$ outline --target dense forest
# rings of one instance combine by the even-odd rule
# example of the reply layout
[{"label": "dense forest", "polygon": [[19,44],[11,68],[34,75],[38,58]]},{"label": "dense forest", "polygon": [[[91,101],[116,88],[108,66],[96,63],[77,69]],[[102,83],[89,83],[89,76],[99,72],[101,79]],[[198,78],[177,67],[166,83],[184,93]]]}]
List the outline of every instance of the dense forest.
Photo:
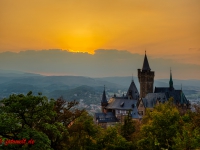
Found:
[{"label": "dense forest", "polygon": [[27,149],[34,150],[111,150],[109,149],[118,150],[158,150],[162,149],[169,150],[187,150],[200,148],[200,107],[196,105],[193,106],[194,110],[183,111],[182,109],[174,106],[172,97],[168,102],[156,106],[153,111],[148,110],[142,120],[138,121],[135,121],[131,119],[130,115],[127,116],[123,124],[117,124],[106,129],[100,127],[94,124],[93,117],[88,114],[87,111],[78,109],[76,106],[79,102],[65,100],[61,97],[56,100],[52,99],[50,100],[40,93],[36,96],[30,92],[25,95],[21,94],[14,94],[0,101],[0,149],[5,150],[23,150]]}]

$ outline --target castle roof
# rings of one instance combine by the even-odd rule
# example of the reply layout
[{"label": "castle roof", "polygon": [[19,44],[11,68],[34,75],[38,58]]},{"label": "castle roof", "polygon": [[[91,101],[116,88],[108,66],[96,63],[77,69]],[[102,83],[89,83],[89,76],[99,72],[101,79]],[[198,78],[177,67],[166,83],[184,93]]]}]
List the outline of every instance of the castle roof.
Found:
[{"label": "castle roof", "polygon": [[177,104],[189,104],[189,102],[182,91],[183,90],[172,90],[174,91],[169,91],[165,93],[168,99],[171,97],[175,98],[174,99],[174,103]]},{"label": "castle roof", "polygon": [[171,97],[175,98],[174,99],[174,103],[177,104],[187,104],[188,106],[189,102],[189,99],[188,101],[184,94],[181,88],[181,90],[175,90],[173,86],[173,83],[171,70],[170,68],[170,74],[169,87],[155,87],[154,93],[164,93],[166,96],[168,100]]},{"label": "castle roof", "polygon": [[129,97],[130,95],[131,99],[135,99],[135,100],[139,98],[139,93],[135,84],[133,80],[132,81],[126,95],[126,97]]},{"label": "castle roof", "polygon": [[169,91],[169,87],[155,87],[154,93],[159,93],[168,92]]},{"label": "castle roof", "polygon": [[108,112],[106,113],[95,113],[95,117],[96,121],[100,122],[99,123],[114,122],[118,122],[118,120],[114,114],[113,112]]},{"label": "castle roof", "polygon": [[159,102],[163,103],[168,100],[168,99],[172,97],[174,99],[174,103],[177,104],[184,104],[188,105],[189,103],[189,102],[182,91],[183,90],[175,90],[171,91],[170,88],[165,88],[161,87],[163,88],[156,88],[154,92],[155,93],[148,93],[145,98],[142,99],[145,107],[149,108],[153,108],[158,100]]},{"label": "castle roof", "polygon": [[131,110],[132,112],[131,111],[132,118],[137,119],[141,118],[141,117],[138,113],[137,104],[137,100],[127,99],[122,99],[124,98],[118,99],[112,98],[112,99],[106,108],[106,109],[119,110]]},{"label": "castle roof", "polygon": [[112,99],[108,104],[106,107],[106,109],[115,109],[126,110],[130,110],[137,109],[136,104],[137,104],[137,100],[127,99],[122,99],[124,98],[118,99],[112,98]]},{"label": "castle roof", "polygon": [[148,60],[146,55],[146,51],[145,50],[145,55],[143,64],[142,71],[150,71],[151,70],[149,65]]},{"label": "castle roof", "polygon": [[143,101],[144,106],[147,108],[153,108],[156,104],[158,100],[160,102],[163,103],[168,100],[165,93],[149,93],[145,96],[146,97],[142,99]]}]

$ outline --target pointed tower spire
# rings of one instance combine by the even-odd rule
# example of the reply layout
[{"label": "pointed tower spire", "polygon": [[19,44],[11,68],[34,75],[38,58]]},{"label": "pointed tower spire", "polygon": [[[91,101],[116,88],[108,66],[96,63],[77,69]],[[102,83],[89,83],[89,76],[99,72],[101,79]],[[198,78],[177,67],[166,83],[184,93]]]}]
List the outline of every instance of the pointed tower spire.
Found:
[{"label": "pointed tower spire", "polygon": [[171,67],[170,69],[170,77],[169,86],[170,90],[174,90],[172,77]]},{"label": "pointed tower spire", "polygon": [[107,100],[105,90],[105,86],[104,84],[104,89],[102,97],[102,99],[101,103],[107,103]]},{"label": "pointed tower spire", "polygon": [[145,55],[143,64],[142,71],[150,71],[151,70],[149,65],[148,60],[146,54],[146,49],[145,51]]},{"label": "pointed tower spire", "polygon": [[105,108],[108,104],[108,102],[106,96],[105,90],[105,86],[104,84],[104,89],[101,102],[101,107],[103,114],[105,112]]}]

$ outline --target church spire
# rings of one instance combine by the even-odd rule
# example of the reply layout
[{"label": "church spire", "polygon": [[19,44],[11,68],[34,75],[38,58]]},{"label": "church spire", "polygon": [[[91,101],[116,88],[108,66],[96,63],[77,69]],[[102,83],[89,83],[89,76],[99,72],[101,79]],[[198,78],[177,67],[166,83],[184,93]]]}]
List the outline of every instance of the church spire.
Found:
[{"label": "church spire", "polygon": [[145,51],[145,55],[143,65],[142,71],[150,71],[151,70],[149,65],[148,60],[146,54],[146,49]]},{"label": "church spire", "polygon": [[105,103],[107,104],[107,100],[105,90],[105,86],[104,84],[104,89],[102,97],[102,99],[101,103],[104,104],[102,103],[106,104]]},{"label": "church spire", "polygon": [[104,89],[101,102],[101,109],[104,114],[106,111],[106,107],[108,104],[108,102],[106,96],[105,90],[105,86],[104,84]]},{"label": "church spire", "polygon": [[173,84],[172,76],[171,67],[170,70],[170,77],[169,86],[170,90],[173,90],[174,89]]}]

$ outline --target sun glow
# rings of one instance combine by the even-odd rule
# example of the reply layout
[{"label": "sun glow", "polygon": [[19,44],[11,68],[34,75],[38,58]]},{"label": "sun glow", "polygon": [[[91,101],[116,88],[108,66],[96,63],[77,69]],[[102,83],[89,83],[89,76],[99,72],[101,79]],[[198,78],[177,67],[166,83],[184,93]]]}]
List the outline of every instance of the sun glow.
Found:
[{"label": "sun glow", "polygon": [[104,45],[106,40],[95,31],[84,29],[75,29],[71,30],[66,34],[60,37],[63,37],[60,39],[61,43],[61,45],[62,49],[66,49],[72,52],[87,52],[91,54],[94,54],[94,50],[98,49],[98,48],[103,46]]},{"label": "sun glow", "polygon": [[148,0],[140,1],[125,0],[127,1],[116,0],[114,3],[113,0],[100,0],[102,1],[92,0],[83,1],[77,0],[69,0],[65,1],[45,0],[41,1],[37,0],[32,1],[22,0],[18,1],[8,0],[0,0],[0,19],[2,23],[0,25],[0,52],[7,51],[15,51],[15,52],[24,50],[59,49],[68,50],[74,52],[86,52],[93,54],[96,49],[116,49],[127,50],[133,53],[143,54],[145,47],[149,50],[154,57],[167,57],[176,60],[179,58],[181,62],[200,64],[199,59],[200,53],[199,49],[200,29],[199,31],[200,17],[199,0],[189,1],[185,0],[167,1],[154,0],[153,2]]}]

